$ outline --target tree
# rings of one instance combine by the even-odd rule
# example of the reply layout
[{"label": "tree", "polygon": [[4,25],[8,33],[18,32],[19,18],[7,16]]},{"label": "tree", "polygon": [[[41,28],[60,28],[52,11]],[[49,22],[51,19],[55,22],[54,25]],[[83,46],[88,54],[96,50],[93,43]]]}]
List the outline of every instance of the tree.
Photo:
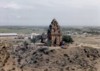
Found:
[{"label": "tree", "polygon": [[24,47],[28,48],[29,43],[26,41],[23,42],[24,46]]},{"label": "tree", "polygon": [[73,43],[74,42],[71,36],[67,35],[64,35],[62,39],[65,43]]},{"label": "tree", "polygon": [[37,39],[35,38],[37,37],[33,37],[31,40],[31,43],[32,41],[35,45]]},{"label": "tree", "polygon": [[47,46],[51,46],[51,41],[49,40],[48,39]]}]

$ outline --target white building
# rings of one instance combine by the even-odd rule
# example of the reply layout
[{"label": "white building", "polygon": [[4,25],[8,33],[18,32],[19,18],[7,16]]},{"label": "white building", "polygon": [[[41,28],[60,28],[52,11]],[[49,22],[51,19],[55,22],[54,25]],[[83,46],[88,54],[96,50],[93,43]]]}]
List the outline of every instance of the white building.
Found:
[{"label": "white building", "polygon": [[0,38],[14,38],[18,36],[18,34],[16,33],[0,33]]},{"label": "white building", "polygon": [[33,33],[31,35],[31,39],[34,37],[39,36],[41,34]]}]

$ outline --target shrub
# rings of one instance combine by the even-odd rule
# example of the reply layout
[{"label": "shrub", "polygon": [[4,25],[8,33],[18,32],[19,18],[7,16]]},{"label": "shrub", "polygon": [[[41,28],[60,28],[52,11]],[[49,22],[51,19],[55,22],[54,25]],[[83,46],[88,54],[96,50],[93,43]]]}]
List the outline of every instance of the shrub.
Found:
[{"label": "shrub", "polygon": [[51,41],[48,41],[47,44],[47,46],[51,46]]},{"label": "shrub", "polygon": [[73,43],[73,41],[72,37],[68,35],[64,35],[62,39],[65,43]]},{"label": "shrub", "polygon": [[31,42],[35,44],[37,40],[35,37],[31,39]]},{"label": "shrub", "polygon": [[29,42],[25,41],[22,43],[26,46],[28,46],[28,43]]}]

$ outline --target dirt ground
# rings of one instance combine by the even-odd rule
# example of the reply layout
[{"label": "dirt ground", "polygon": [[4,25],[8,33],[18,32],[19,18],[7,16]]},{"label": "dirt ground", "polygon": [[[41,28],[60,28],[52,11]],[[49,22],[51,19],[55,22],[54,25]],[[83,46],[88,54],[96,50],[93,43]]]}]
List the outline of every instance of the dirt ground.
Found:
[{"label": "dirt ground", "polygon": [[86,46],[84,45],[89,46],[96,48],[98,47],[99,49],[100,45],[100,36],[98,35],[94,35],[92,36],[73,36],[75,46],[76,45],[81,45]]}]

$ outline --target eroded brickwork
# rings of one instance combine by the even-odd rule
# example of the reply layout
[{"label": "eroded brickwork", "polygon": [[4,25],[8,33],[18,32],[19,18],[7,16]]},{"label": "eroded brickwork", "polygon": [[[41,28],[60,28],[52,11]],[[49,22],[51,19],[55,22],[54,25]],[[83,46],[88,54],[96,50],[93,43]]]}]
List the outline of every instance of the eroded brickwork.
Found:
[{"label": "eroded brickwork", "polygon": [[58,23],[56,20],[57,19],[53,19],[50,25],[49,24],[48,34],[47,32],[48,36],[48,41],[52,42],[51,43],[51,46],[60,46],[60,45],[62,41],[62,35],[59,24]]}]

